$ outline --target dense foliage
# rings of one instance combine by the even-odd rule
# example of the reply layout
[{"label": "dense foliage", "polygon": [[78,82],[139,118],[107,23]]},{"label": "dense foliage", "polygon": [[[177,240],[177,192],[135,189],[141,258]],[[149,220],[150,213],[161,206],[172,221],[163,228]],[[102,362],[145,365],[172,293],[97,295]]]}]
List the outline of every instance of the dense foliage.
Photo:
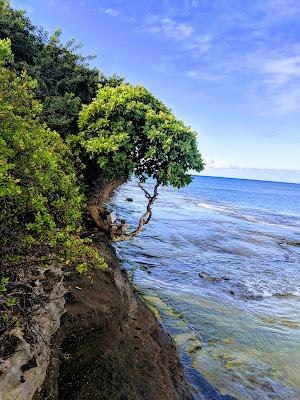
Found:
[{"label": "dense foliage", "polygon": [[[10,47],[10,40],[0,40],[0,210],[0,249],[1,253],[0,266],[0,317],[0,324],[8,318],[8,308],[19,305],[13,293],[20,292],[16,269],[22,259],[27,256],[30,248],[32,256],[41,245],[47,255],[51,248],[55,253],[59,262],[73,265],[80,272],[86,272],[89,265],[105,267],[104,260],[79,235],[82,212],[84,208],[84,197],[82,188],[78,181],[69,149],[58,133],[50,129],[38,119],[42,109],[40,102],[34,98],[37,83],[24,71],[18,75],[6,67],[13,59]],[[40,263],[37,257],[36,264]]]},{"label": "dense foliage", "polygon": [[[1,209],[0,222],[1,235],[3,239],[7,238],[13,230],[13,226],[24,226],[44,237],[48,236],[61,227],[66,227],[70,230],[75,230],[76,222],[80,217],[83,204],[83,199],[70,158],[69,150],[57,132],[52,131],[40,122],[38,118],[41,111],[41,105],[34,97],[35,81],[24,72],[18,75],[6,68],[0,65],[0,205]],[[7,45],[6,55],[10,53]]]},{"label": "dense foliage", "polygon": [[43,101],[43,109],[41,113],[41,117],[51,129],[57,130],[64,137],[70,132],[75,133],[77,126],[77,117],[83,103],[89,103],[95,95],[100,80],[98,70],[88,66],[87,62],[91,57],[85,57],[78,53],[79,46],[72,40],[65,44],[60,41],[61,31],[56,31],[51,37],[42,29],[35,28],[22,11],[12,9],[6,1],[0,0],[0,39],[10,38],[12,50],[14,57],[14,67],[19,71],[26,69],[29,75],[37,80],[38,84],[36,92],[37,98]]},{"label": "dense foliage", "polygon": [[96,97],[92,103],[84,106],[79,116],[79,125],[80,133],[72,140],[74,151],[79,149],[80,158],[86,160],[88,170],[97,163],[99,173],[109,181],[121,177],[128,179],[133,173],[143,182],[149,177],[154,178],[161,185],[171,185],[178,188],[191,182],[190,170],[200,171],[204,168],[201,156],[197,149],[196,135],[190,128],[185,126],[182,121],[178,120],[170,110],[142,86],[134,86],[123,83],[115,87],[108,86],[100,87]]}]

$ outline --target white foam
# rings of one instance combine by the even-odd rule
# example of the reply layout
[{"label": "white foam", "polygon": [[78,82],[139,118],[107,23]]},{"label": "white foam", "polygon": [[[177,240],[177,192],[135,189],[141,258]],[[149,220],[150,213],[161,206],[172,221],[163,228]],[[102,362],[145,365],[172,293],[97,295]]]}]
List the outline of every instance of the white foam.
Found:
[{"label": "white foam", "polygon": [[207,203],[198,203],[198,206],[203,208],[210,209],[216,211],[230,212],[231,211],[227,208],[223,206],[220,206]]},{"label": "white foam", "polygon": [[258,286],[260,285],[244,284],[246,285],[238,285],[240,296],[246,299],[251,299],[253,300],[265,298],[285,296],[293,296],[300,297],[300,288],[296,287],[290,288],[270,288],[262,287],[266,285]]},{"label": "white foam", "polygon": [[[236,218],[243,219],[243,220],[257,224],[260,224],[270,226],[278,227],[286,229],[298,230],[299,228],[298,226],[294,226],[294,225],[271,222],[252,216],[248,214],[239,214],[236,209],[214,204],[202,202],[196,204],[199,205],[197,206],[214,211],[226,213],[230,214]],[[274,218],[276,218],[276,215],[274,215]],[[246,207],[240,207],[242,208],[240,209],[244,208]]]}]

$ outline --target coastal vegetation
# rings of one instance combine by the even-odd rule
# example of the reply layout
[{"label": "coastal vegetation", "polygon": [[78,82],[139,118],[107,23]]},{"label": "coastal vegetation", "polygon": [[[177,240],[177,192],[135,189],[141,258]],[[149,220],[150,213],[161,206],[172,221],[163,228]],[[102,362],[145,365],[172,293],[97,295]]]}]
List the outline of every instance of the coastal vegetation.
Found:
[{"label": "coastal vegetation", "polygon": [[[184,186],[191,182],[190,170],[203,170],[203,161],[197,149],[196,134],[175,117],[173,112],[141,85],[133,86],[117,76],[107,77],[88,64],[89,58],[81,55],[74,39],[64,45],[59,29],[51,36],[41,28],[35,27],[22,11],[14,10],[7,1],[0,0],[0,252],[0,321],[2,333],[9,328],[19,326],[29,330],[28,314],[31,308],[46,299],[36,298],[34,289],[35,273],[53,262],[69,271],[73,269],[83,273],[108,266],[95,248],[87,228],[87,220],[95,221],[93,226],[105,231],[113,241],[128,240],[142,230],[152,215],[152,205],[157,197],[159,185],[171,185],[177,188]],[[105,203],[112,191],[132,177],[136,177],[148,200],[147,210],[140,220],[137,228],[129,234],[115,235],[104,221]],[[143,186],[148,177],[154,181],[154,191],[152,196]]]}]

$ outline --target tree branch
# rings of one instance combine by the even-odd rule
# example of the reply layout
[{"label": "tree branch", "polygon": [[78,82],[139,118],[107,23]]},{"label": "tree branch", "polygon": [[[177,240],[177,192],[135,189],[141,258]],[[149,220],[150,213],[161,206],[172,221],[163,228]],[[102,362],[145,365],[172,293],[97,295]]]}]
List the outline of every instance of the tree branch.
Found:
[{"label": "tree branch", "polygon": [[158,191],[159,183],[156,183],[154,187],[153,195],[151,197],[151,195],[139,182],[139,186],[143,191],[148,201],[147,207],[145,212],[140,219],[137,228],[131,232],[127,234],[117,235],[112,231],[111,232],[111,240],[114,242],[127,241],[131,239],[143,230],[145,225],[148,224],[151,218],[152,214],[152,206],[158,195]]}]

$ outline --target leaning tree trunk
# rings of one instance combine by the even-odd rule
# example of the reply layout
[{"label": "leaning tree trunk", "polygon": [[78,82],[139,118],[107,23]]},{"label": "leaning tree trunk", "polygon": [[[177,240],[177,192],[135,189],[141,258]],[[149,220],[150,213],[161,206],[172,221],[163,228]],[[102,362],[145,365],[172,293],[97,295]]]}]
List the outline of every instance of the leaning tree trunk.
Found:
[{"label": "leaning tree trunk", "polygon": [[98,183],[99,181],[95,183],[93,192],[90,199],[88,203],[87,210],[98,227],[102,230],[109,232],[109,228],[105,222],[104,223],[106,208],[105,210],[105,205],[108,201],[113,193],[116,189],[127,181],[125,177],[121,177],[117,179],[109,182],[104,182]]},{"label": "leaning tree trunk", "polygon": [[139,187],[143,190],[145,195],[148,200],[148,202],[147,207],[145,212],[140,219],[137,228],[135,229],[131,232],[127,234],[117,235],[112,231],[111,234],[111,238],[113,242],[127,241],[134,237],[135,236],[143,230],[145,225],[148,224],[151,218],[152,214],[152,206],[158,195],[158,191],[159,183],[157,183],[154,187],[153,195],[151,196],[149,192],[140,184],[139,183]]}]

